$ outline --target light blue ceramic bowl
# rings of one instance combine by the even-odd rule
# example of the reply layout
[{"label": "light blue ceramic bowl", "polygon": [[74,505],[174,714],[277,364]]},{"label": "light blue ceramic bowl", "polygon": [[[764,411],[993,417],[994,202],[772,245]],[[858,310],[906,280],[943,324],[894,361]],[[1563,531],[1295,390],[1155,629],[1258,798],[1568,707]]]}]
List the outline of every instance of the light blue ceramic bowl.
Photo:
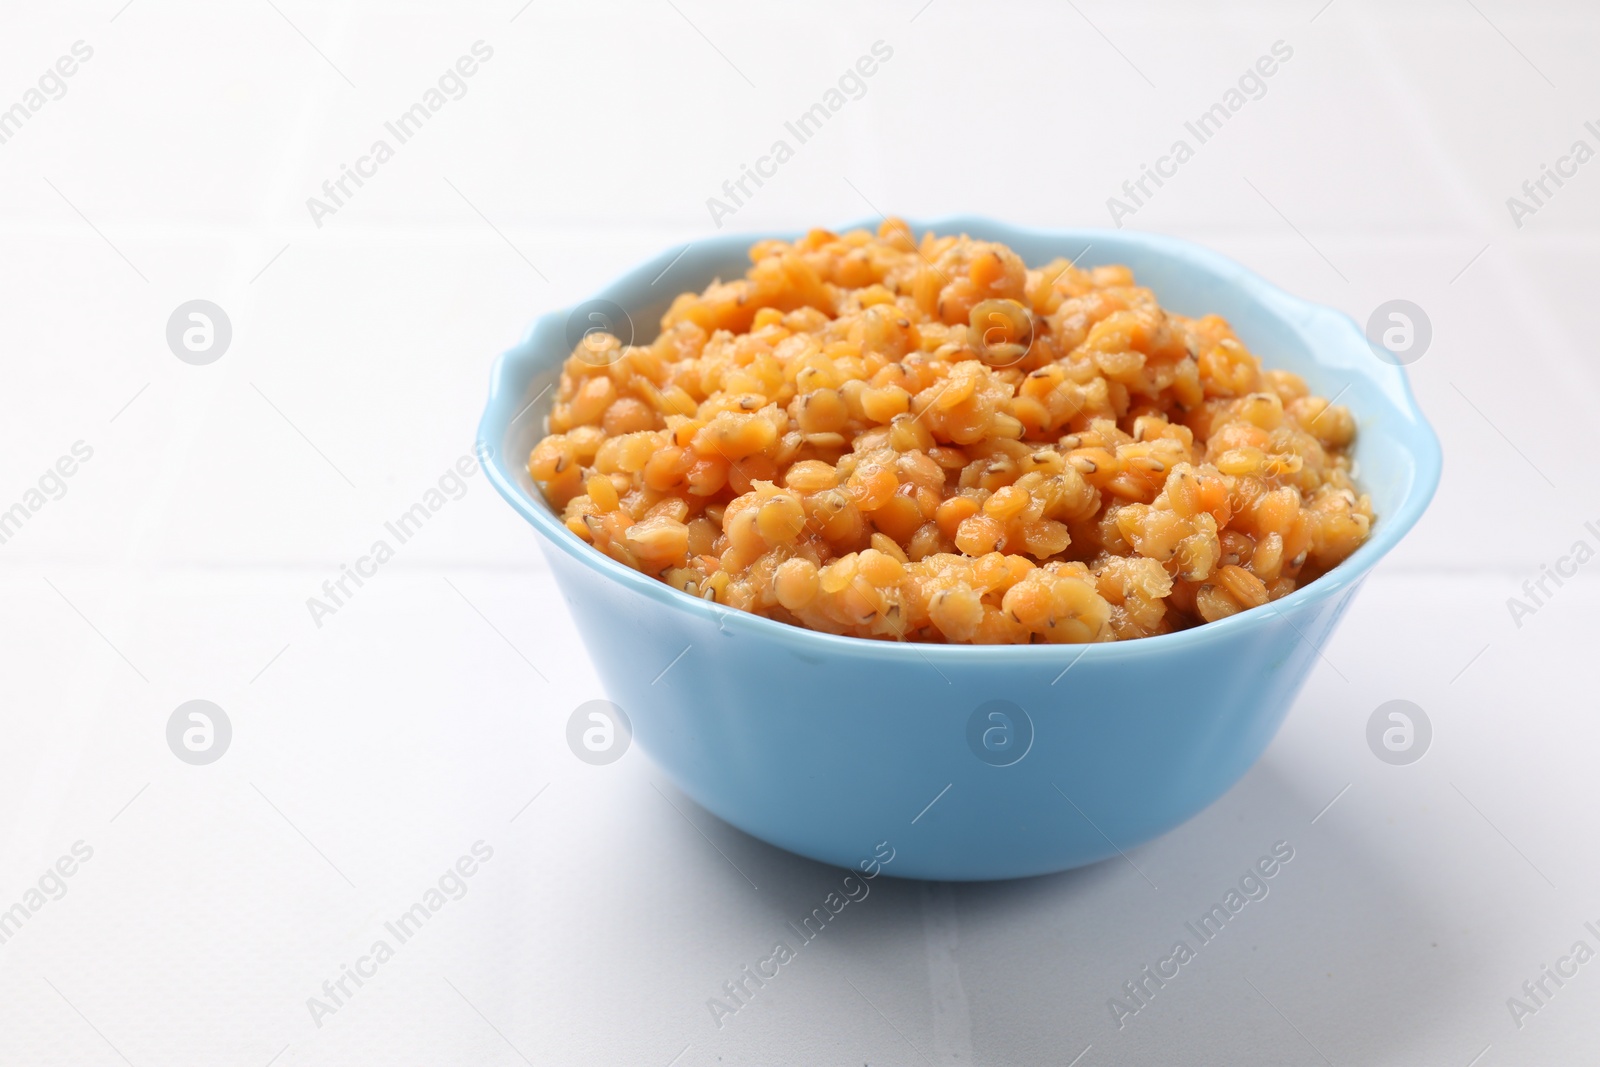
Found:
[{"label": "light blue ceramic bowl", "polygon": [[[808,631],[692,598],[598,553],[566,531],[530,482],[524,462],[542,429],[561,364],[570,352],[567,310],[547,314],[496,363],[478,442],[492,450],[489,475],[505,499],[531,523],[611,699],[631,717],[636,741],[682,791],[722,819],[767,842],[824,862],[852,868],[885,841],[895,850],[889,874],[928,879],[999,879],[1053,872],[1100,860],[1153,838],[1194,816],[1236,782],[1266,748],[1362,580],[1423,514],[1440,478],[1441,451],[1399,368],[1378,359],[1351,318],[1289,295],[1220,255],[1181,240],[1129,231],[1024,229],[977,217],[913,222],[915,232],[965,233],[1010,244],[1030,265],[1082,254],[1081,265],[1126,263],[1164,306],[1184,314],[1220,313],[1266,364],[1301,373],[1318,395],[1336,395],[1356,413],[1358,476],[1379,515],[1369,541],[1336,570],[1272,605],[1172,635],[1087,646],[940,646],[869,641]],[[674,293],[744,273],[752,235],[729,235],[666,251],[597,294],[625,309],[645,342]]]}]

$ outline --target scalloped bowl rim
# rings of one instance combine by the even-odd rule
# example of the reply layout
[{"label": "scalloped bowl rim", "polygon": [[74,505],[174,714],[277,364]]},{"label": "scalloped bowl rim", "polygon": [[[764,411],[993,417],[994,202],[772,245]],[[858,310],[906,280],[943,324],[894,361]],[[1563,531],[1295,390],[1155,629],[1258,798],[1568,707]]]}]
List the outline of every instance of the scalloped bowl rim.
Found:
[{"label": "scalloped bowl rim", "polygon": [[[1406,496],[1392,514],[1380,515],[1368,540],[1342,563],[1271,605],[1171,633],[1135,639],[1070,646],[1027,644],[985,645],[897,642],[828,634],[696,598],[600,553],[567,530],[547,503],[531,495],[505,467],[503,443],[517,417],[507,414],[523,401],[509,395],[519,388],[519,369],[537,369],[543,362],[533,342],[546,325],[570,315],[571,308],[556,308],[537,317],[516,346],[501,353],[492,367],[490,396],[478,428],[476,448],[496,489],[545,539],[587,567],[671,610],[681,611],[757,637],[791,643],[802,653],[881,659],[994,660],[997,665],[1023,666],[1076,647],[1073,664],[1084,655],[1104,660],[1156,654],[1185,645],[1226,642],[1268,625],[1284,611],[1325,601],[1362,580],[1420,519],[1438,486],[1443,461],[1438,439],[1416,401],[1404,370],[1373,357],[1354,371],[1381,386],[1386,376],[1398,382],[1396,414],[1403,416],[1410,430],[1403,438],[1415,468]],[[1186,240],[1142,231],[1018,226],[979,216],[964,215],[927,221],[907,220],[914,232],[1003,232],[1035,239],[1132,243],[1199,268],[1240,288],[1251,301],[1280,317],[1290,328],[1319,343],[1368,344],[1358,325],[1348,315],[1291,294],[1221,254]],[[613,281],[589,299],[609,299],[625,306],[624,292],[642,279],[659,277],[693,247],[742,251],[763,238],[792,240],[804,234],[798,231],[779,233],[730,233],[673,246]],[[870,219],[835,231],[877,227]],[[1005,236],[982,238],[1012,242]]]}]

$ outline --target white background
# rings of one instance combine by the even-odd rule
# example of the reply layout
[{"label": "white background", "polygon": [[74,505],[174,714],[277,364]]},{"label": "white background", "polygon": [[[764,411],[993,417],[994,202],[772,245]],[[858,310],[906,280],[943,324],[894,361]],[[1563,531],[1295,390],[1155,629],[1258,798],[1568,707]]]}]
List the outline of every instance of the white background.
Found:
[{"label": "white background", "polygon": [[[1519,228],[1505,201],[1600,119],[1599,20],[1591,7],[1466,0],[1211,5],[816,3],[785,10],[691,0],[621,3],[317,4],[304,0],[110,0],[8,8],[0,20],[0,109],[82,39],[94,55],[0,150],[0,510],[16,502],[79,439],[94,455],[0,552],[0,909],[13,904],[80,839],[94,854],[0,951],[0,1063],[94,1065],[932,1063],[1511,1065],[1593,1062],[1600,1014],[1600,962],[1589,963],[1519,1028],[1505,1002],[1599,921],[1593,668],[1600,591],[1586,570],[1517,627],[1505,602],[1600,520],[1593,478],[1600,163],[1589,163]],[[933,885],[883,879],[720,1029],[705,1002],[839,884],[841,873],[746,838],[692,805],[636,750],[608,768],[581,764],[563,743],[571,709],[602,694],[528,531],[479,476],[338,613],[315,627],[304,603],[470,449],[491,361],[536,314],[574,302],[652,253],[716,232],[704,203],[880,39],[894,57],[727,225],[752,231],[965,211],[1051,226],[1108,225],[1105,202],[1280,39],[1294,57],[1128,224],[1198,240],[1359,321],[1391,297],[1423,306],[1435,336],[1411,377],[1446,450],[1445,480],[1431,512],[1370,580],[1266,757],[1232,792],[1173,834],[1092,869],[1005,885]],[[1106,1002],[1279,839],[1296,850],[1270,890],[1119,1031]],[[347,205],[315,227],[305,204],[480,39],[494,57]],[[307,1002],[479,839],[495,850],[467,887],[320,1027]],[[1425,708],[1435,737],[1421,762],[1393,768],[1366,747],[1368,715],[1397,697]],[[164,741],[168,715],[195,697],[226,709],[234,741],[212,766],[182,764]],[[234,340],[211,366],[180,363],[164,341],[173,308],[201,297],[227,310]]]}]

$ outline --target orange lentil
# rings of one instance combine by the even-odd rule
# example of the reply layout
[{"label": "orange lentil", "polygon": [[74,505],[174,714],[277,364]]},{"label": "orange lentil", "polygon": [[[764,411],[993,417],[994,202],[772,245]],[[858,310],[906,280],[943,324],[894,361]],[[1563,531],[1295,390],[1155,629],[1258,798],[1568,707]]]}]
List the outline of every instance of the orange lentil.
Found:
[{"label": "orange lentil", "polygon": [[937,642],[1089,642],[1151,636],[1214,621],[1279,599],[1337,565],[1367,539],[1375,515],[1351,476],[1356,417],[1286,370],[1266,369],[1219,316],[1190,318],[1165,311],[1125,266],[1078,267],[1061,258],[1031,269],[1007,246],[963,236],[914,238],[903,221],[888,219],[874,232],[813,230],[797,242],[758,241],[747,273],[674,298],[654,342],[629,346],[606,334],[589,334],[565,365],[543,437],[529,454],[528,472],[569,530],[601,551],[691,594],[809,628],[864,638]]}]

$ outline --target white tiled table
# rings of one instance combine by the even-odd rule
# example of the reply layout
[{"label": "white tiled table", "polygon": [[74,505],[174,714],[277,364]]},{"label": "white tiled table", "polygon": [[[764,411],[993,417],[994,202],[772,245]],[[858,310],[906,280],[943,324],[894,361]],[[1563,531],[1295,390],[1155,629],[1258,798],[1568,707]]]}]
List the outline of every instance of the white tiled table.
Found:
[{"label": "white tiled table", "polygon": [[[1600,588],[1586,569],[1518,628],[1505,602],[1600,520],[1590,431],[1599,403],[1592,319],[1600,266],[1600,161],[1586,164],[1518,229],[1504,203],[1597,120],[1599,17],[1578,3],[1526,10],[1500,0],[1389,5],[1346,0],[1126,11],[1107,5],[815,4],[783,14],[709,3],[400,5],[109,0],[0,14],[0,109],[82,39],[94,53],[0,148],[0,510],[81,441],[94,453],[0,550],[0,906],[40,904],[0,947],[0,1064],[921,1064],[1587,1064],[1600,1037],[1600,963],[1588,962],[1518,1027],[1506,1003],[1599,924],[1593,662]],[[601,692],[527,530],[478,476],[320,629],[304,604],[469,450],[490,359],[537,313],[578,299],[646,254],[713,231],[705,203],[880,40],[894,55],[729,223],[749,230],[861,219],[877,207],[913,216],[974,211],[1042,225],[1107,225],[1106,202],[1280,39],[1294,56],[1128,223],[1200,239],[1304,295],[1364,317],[1394,296],[1426,308],[1435,338],[1412,379],[1446,446],[1446,478],[1430,515],[1372,578],[1267,756],[1233,791],[1185,827],[1117,862],[1011,885],[926,885],[883,879],[720,1028],[706,1003],[837,885],[840,873],[749,840],[688,803],[637,751],[608,768],[580,764],[562,742],[567,714]],[[1119,1030],[1106,1004],[1278,840],[1296,850],[1271,887]],[[318,228],[305,206],[480,39],[494,51],[453,99]],[[1366,748],[1367,716],[1395,697],[1426,708],[1435,738],[1420,763],[1392,768]],[[209,367],[178,362],[163,338],[173,308],[201,297],[227,310],[234,341]],[[192,768],[167,750],[168,715],[196,697],[225,708],[235,736],[218,763]],[[385,929],[480,840],[493,856],[403,945]],[[395,954],[318,1020],[306,1004],[383,937]]]}]

